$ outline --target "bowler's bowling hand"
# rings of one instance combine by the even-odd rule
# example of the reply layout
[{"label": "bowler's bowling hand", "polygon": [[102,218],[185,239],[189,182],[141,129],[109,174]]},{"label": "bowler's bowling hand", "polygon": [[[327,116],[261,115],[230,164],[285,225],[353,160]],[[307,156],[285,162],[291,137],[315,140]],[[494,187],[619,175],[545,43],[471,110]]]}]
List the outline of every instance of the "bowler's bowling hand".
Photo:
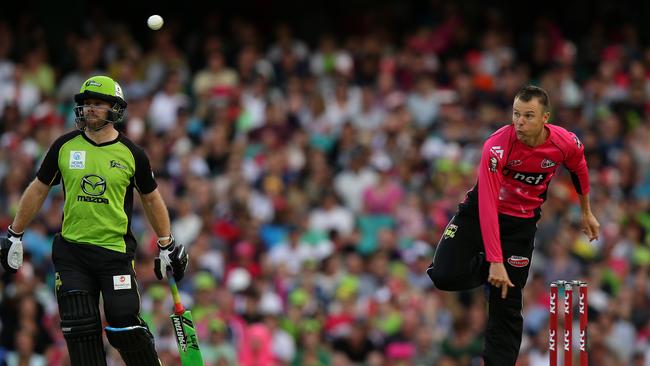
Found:
[{"label": "bowler's bowling hand", "polygon": [[514,284],[510,280],[507,272],[505,267],[503,263],[496,263],[492,262],[494,263],[490,263],[489,274],[487,281],[493,286],[501,289],[501,297],[505,299],[507,295],[508,289],[510,287],[514,287]]}]

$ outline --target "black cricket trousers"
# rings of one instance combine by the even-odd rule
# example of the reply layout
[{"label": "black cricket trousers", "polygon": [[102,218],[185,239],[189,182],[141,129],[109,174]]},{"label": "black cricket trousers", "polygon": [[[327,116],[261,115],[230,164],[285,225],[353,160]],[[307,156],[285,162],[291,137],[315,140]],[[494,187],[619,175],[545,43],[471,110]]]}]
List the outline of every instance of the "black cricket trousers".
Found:
[{"label": "black cricket trousers", "polygon": [[113,327],[126,327],[144,324],[139,316],[140,306],[140,300],[133,262],[133,255],[121,253],[94,245],[69,243],[58,233],[53,242],[52,257],[56,273],[56,278],[55,282],[57,298],[68,291],[77,290],[86,290],[98,303],[100,292],[104,303],[104,311],[107,323]]},{"label": "black cricket trousers", "polygon": [[529,218],[521,218],[505,215],[499,215],[500,235],[504,264],[511,282],[516,286],[509,289],[505,299],[501,298],[501,289],[487,284],[489,264],[485,259],[485,251],[480,226],[477,206],[464,207],[461,203],[456,214],[448,224],[440,240],[432,263],[427,272],[432,281],[438,289],[446,291],[458,291],[471,289],[484,285],[489,286],[489,303],[487,328],[485,332],[485,345],[483,355],[485,366],[506,366],[515,365],[521,344],[523,329],[523,319],[522,314],[523,300],[522,291],[527,281],[534,244],[534,238],[537,228],[536,223],[539,217]]}]

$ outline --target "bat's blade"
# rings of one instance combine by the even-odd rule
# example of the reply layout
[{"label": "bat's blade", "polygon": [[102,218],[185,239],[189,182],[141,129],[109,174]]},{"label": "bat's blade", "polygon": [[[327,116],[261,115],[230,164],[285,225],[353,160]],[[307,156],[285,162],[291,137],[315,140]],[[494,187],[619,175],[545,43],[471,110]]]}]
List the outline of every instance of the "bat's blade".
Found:
[{"label": "bat's blade", "polygon": [[170,317],[177,344],[182,366],[204,366],[201,354],[199,348],[198,340],[191,313],[183,307],[177,285],[172,274],[169,270],[167,274],[169,284],[174,303],[174,312]]},{"label": "bat's blade", "polygon": [[181,315],[172,314],[170,317],[175,335],[182,365],[185,366],[204,366],[204,364],[199,348],[198,340],[190,311],[187,310]]}]

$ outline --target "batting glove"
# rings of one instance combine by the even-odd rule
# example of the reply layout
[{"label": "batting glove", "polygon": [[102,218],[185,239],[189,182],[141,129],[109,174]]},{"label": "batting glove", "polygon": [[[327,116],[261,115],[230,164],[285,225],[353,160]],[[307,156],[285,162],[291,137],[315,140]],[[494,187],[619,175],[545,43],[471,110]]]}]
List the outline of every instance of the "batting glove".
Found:
[{"label": "batting glove", "polygon": [[180,281],[183,277],[188,263],[188,255],[184,247],[180,244],[176,242],[172,235],[170,237],[170,241],[166,246],[162,247],[158,240],[159,254],[155,259],[154,266],[155,275],[160,280],[166,277],[166,273],[171,270],[176,281]]},{"label": "batting glove", "polygon": [[23,262],[23,251],[22,238],[24,232],[18,233],[12,230],[10,225],[7,230],[7,237],[0,237],[0,260],[5,270],[15,274],[19,268],[20,268]]}]

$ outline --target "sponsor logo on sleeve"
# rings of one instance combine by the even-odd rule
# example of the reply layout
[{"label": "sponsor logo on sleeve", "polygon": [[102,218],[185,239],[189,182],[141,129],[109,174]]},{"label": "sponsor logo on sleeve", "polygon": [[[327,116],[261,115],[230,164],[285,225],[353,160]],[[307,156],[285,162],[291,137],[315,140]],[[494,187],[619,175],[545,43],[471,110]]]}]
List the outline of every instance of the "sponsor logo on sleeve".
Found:
[{"label": "sponsor logo on sleeve", "polygon": [[525,267],[530,263],[529,258],[521,256],[517,256],[513,255],[507,259],[507,261],[510,265],[514,267],[521,268]]},{"label": "sponsor logo on sleeve", "polygon": [[572,134],[573,139],[578,149],[580,149],[582,148],[582,144],[578,137],[574,134]]},{"label": "sponsor logo on sleeve", "polygon": [[541,167],[545,169],[553,167],[557,165],[557,163],[548,159],[545,158],[541,163]]},{"label": "sponsor logo on sleeve", "polygon": [[85,169],[85,157],[86,151],[71,151],[70,153],[69,168],[72,169]]},{"label": "sponsor logo on sleeve", "polygon": [[498,163],[498,160],[494,157],[490,157],[489,162],[489,170],[492,172],[496,172]]},{"label": "sponsor logo on sleeve", "polygon": [[504,152],[501,146],[492,146],[490,149],[491,154],[501,159],[503,158],[503,152]]}]

